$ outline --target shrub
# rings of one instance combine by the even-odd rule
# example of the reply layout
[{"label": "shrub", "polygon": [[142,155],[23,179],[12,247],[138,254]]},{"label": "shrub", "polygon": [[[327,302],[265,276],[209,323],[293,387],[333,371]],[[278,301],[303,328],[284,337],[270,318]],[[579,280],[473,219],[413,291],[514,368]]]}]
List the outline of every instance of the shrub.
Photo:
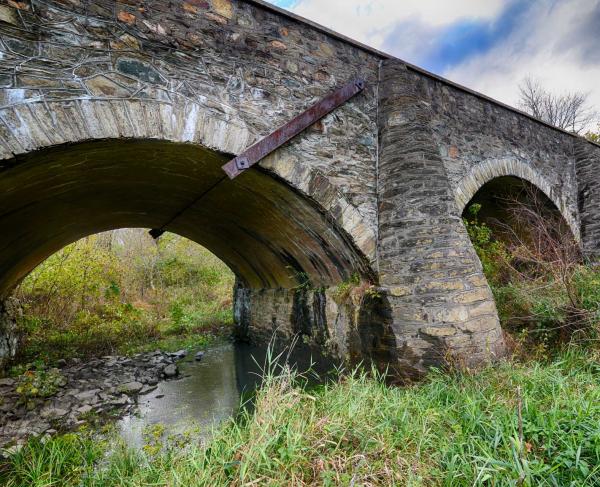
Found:
[{"label": "shrub", "polygon": [[464,222],[494,295],[502,325],[513,337],[519,352],[535,356],[545,355],[559,346],[569,342],[595,339],[600,321],[600,272],[583,264],[578,245],[561,217],[540,200],[538,194],[528,193],[526,203],[522,198],[506,201],[507,216],[505,221],[481,222],[478,217],[482,206],[477,203],[469,207]]},{"label": "shrub", "polygon": [[62,375],[58,369],[54,368],[47,369],[44,364],[39,362],[25,365],[20,367],[12,368],[11,374],[19,374],[17,378],[15,391],[19,394],[19,403],[29,406],[31,400],[37,398],[43,398],[52,396],[57,392],[58,388],[66,383],[66,379]]},{"label": "shrub", "polygon": [[132,350],[146,342],[156,342],[175,335],[204,333],[232,323],[231,298],[234,276],[223,263],[205,249],[184,238],[166,233],[157,243],[141,229],[109,232],[88,237],[68,246],[45,261],[26,278],[16,292],[24,307],[24,313],[20,323],[24,345],[18,359],[24,361],[36,356],[51,360],[65,356],[103,355],[120,350]]}]

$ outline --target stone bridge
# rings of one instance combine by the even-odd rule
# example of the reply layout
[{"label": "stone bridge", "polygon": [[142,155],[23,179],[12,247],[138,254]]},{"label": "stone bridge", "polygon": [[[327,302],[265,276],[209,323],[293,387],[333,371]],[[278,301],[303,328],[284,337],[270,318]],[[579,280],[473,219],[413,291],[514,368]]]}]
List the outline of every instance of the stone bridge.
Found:
[{"label": "stone bridge", "polygon": [[[121,227],[165,228],[201,243],[228,264],[237,276],[234,307],[238,335],[263,343],[274,334],[286,341],[299,334],[304,343],[351,362],[370,361],[403,377],[413,377],[449,359],[475,364],[503,354],[504,344],[493,298],[460,216],[465,206],[484,184],[507,175],[526,180],[545,194],[560,211],[590,257],[600,248],[600,148],[472,91],[257,0],[6,0],[0,7],[0,299],[6,299],[17,284],[40,262],[67,244],[89,234]],[[220,165],[339,86],[360,75],[366,82],[366,89],[233,181],[225,178]]]}]

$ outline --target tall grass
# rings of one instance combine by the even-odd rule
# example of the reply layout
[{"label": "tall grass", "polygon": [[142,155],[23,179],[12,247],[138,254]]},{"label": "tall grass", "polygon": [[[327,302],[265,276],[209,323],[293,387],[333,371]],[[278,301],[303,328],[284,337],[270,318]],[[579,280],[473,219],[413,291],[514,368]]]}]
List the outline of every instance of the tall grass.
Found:
[{"label": "tall grass", "polygon": [[106,445],[87,434],[79,434],[69,433],[55,438],[47,442],[43,442],[39,439],[31,439],[26,447],[18,452],[11,455],[9,462],[0,463],[0,477],[1,485],[36,487],[78,485],[82,477],[93,470],[95,464],[104,454]]},{"label": "tall grass", "polygon": [[157,485],[171,486],[326,485],[474,486],[589,486],[600,485],[600,364],[589,356],[570,351],[549,363],[505,363],[477,374],[459,373],[448,375],[434,372],[425,383],[407,388],[388,387],[383,381],[363,373],[352,374],[334,383],[312,390],[297,386],[293,372],[268,378],[256,395],[254,408],[222,426],[206,444],[171,447],[154,456],[118,448],[93,469],[87,461],[81,461],[82,469],[78,478],[63,474],[64,470],[47,465],[43,472],[36,468],[35,458],[41,458],[40,448],[50,449],[56,440],[28,446],[35,454],[24,451],[6,465],[3,480],[10,487],[30,485],[140,486]]}]

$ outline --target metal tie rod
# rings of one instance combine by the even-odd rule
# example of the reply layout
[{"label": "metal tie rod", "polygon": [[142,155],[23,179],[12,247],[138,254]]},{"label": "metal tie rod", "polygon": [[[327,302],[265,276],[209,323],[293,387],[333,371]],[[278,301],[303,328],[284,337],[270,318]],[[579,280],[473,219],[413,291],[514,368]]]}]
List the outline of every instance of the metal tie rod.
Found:
[{"label": "metal tie rod", "polygon": [[222,166],[223,170],[231,180],[258,162],[272,152],[341,105],[360,92],[365,89],[365,81],[359,78],[339,88],[316,103],[308,109],[254,144],[245,150],[239,155]]},{"label": "metal tie rod", "polygon": [[[365,81],[359,77],[334,91],[291,120],[245,150],[239,155],[221,167],[231,180],[261,160],[272,152],[341,105],[360,92],[365,89]],[[177,213],[167,222],[158,228],[151,229],[149,233],[156,240],[165,232],[165,228],[195,204],[224,180],[224,176],[211,186]]]}]

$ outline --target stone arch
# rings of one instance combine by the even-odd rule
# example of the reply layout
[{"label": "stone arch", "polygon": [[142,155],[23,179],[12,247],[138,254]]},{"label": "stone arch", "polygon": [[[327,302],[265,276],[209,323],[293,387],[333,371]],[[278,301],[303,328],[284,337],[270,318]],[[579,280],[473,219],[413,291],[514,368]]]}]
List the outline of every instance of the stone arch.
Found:
[{"label": "stone arch", "polygon": [[[36,187],[36,168],[44,164],[46,181],[61,195],[54,202],[56,207],[88,219],[90,214],[73,207],[76,193],[74,186],[86,180],[84,173],[75,168],[90,164],[98,174],[125,174],[119,164],[120,159],[136,167],[141,179],[144,172],[155,172],[158,179],[146,185],[156,184],[157,192],[168,190],[181,194],[177,204],[186,204],[203,175],[220,178],[220,165],[258,138],[235,113],[217,113],[198,103],[175,103],[159,100],[139,100],[114,98],[20,103],[0,110],[0,224],[11,219],[14,229],[17,225],[15,218],[34,215],[10,205],[29,191],[33,200],[49,188]],[[238,215],[226,224],[221,222],[225,235],[208,234],[200,238],[195,233],[192,223],[176,225],[175,231],[210,247],[226,242],[215,252],[239,274],[248,286],[257,288],[294,287],[293,274],[306,273],[316,285],[333,285],[356,271],[373,276],[370,264],[374,259],[376,239],[373,229],[364,222],[361,215],[322,173],[289,161],[285,148],[273,154],[259,166],[227,184],[237,196],[223,194],[214,204],[227,205],[230,199],[240,205]],[[47,238],[30,228],[31,241],[26,244],[41,249],[33,256],[22,255],[18,270],[5,263],[0,264],[0,273],[8,277],[0,278],[0,297],[35,265],[60,247],[86,234],[111,228],[110,215],[103,219],[79,227],[76,223],[60,237],[52,234],[52,228],[46,228]],[[128,218],[121,215],[115,219],[115,226],[160,226],[167,215],[142,215],[140,208],[129,209],[141,213]],[[258,220],[245,225],[251,208],[282,232],[279,237],[273,233],[263,237],[258,234]],[[23,244],[6,230],[0,250],[5,260],[16,257],[14,249]],[[227,238],[236,243],[259,242],[253,251],[240,252],[227,243]],[[175,175],[160,166],[160,158],[180,161]],[[60,166],[69,163],[70,179],[61,179]],[[103,175],[93,191],[102,191],[102,184],[109,184]],[[105,200],[99,201],[96,210],[101,212]],[[190,165],[190,174],[185,174],[184,162]],[[152,199],[149,192],[139,198]],[[147,160],[147,171],[141,169]],[[203,161],[197,168],[195,161]]]},{"label": "stone arch", "polygon": [[509,176],[513,176],[526,181],[542,192],[557,208],[569,226],[576,240],[580,239],[579,225],[576,217],[569,211],[567,203],[548,181],[537,171],[528,164],[516,159],[507,158],[487,160],[476,165],[458,182],[455,191],[455,200],[460,214],[462,214],[466,206],[484,185],[497,178]]}]

